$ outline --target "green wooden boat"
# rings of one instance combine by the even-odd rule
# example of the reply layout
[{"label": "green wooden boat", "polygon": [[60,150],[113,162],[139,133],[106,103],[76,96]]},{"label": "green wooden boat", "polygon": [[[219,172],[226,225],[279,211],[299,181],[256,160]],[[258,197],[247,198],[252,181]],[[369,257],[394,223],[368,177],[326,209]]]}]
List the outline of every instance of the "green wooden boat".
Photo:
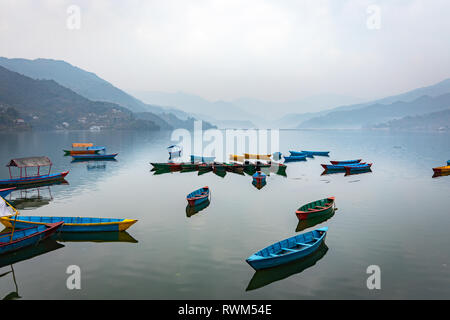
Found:
[{"label": "green wooden boat", "polygon": [[300,207],[296,212],[298,219],[302,220],[314,218],[319,216],[326,215],[334,211],[335,207],[335,197],[329,197],[324,199],[318,200],[307,204]]}]

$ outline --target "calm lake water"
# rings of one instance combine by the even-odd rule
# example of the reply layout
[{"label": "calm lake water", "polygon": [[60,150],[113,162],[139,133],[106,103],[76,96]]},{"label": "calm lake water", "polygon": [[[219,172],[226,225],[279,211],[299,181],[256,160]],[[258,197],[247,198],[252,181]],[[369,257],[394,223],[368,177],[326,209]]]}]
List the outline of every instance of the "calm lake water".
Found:
[{"label": "calm lake water", "polygon": [[[450,158],[450,134],[441,133],[400,133],[357,131],[280,131],[280,151],[287,154],[289,150],[331,150],[330,158],[322,157],[287,164],[287,177],[272,174],[268,177],[266,186],[259,190],[253,186],[251,177],[229,173],[224,177],[209,173],[200,176],[195,172],[154,175],[148,162],[166,162],[171,133],[123,132],[37,132],[0,134],[0,179],[10,176],[5,166],[10,158],[46,155],[54,162],[52,172],[70,170],[66,184],[40,188],[41,201],[18,201],[18,197],[31,199],[37,195],[37,190],[15,191],[7,199],[16,199],[22,215],[111,217],[116,218],[134,218],[140,220],[124,234],[99,235],[84,239],[68,238],[61,242],[50,241],[10,258],[0,257],[0,274],[13,271],[0,277],[0,298],[16,293],[24,299],[341,299],[450,298],[450,176],[432,178],[432,167],[445,165]],[[257,273],[244,261],[248,256],[271,243],[293,236],[301,229],[305,232],[322,226],[330,227],[325,244],[315,256],[280,269]],[[304,203],[334,195],[338,209],[333,217],[312,227],[300,225],[294,211]],[[64,157],[63,152],[72,142],[91,142],[108,147],[108,151],[119,153],[116,162],[86,163],[71,163],[71,157]],[[374,163],[370,173],[346,176],[342,174],[322,175],[321,163],[355,158]],[[189,218],[186,214],[186,194],[206,184],[211,188],[211,205]],[[372,264],[381,268],[381,290],[368,290],[366,270]],[[67,290],[68,265],[78,265],[81,269],[81,290]]]}]

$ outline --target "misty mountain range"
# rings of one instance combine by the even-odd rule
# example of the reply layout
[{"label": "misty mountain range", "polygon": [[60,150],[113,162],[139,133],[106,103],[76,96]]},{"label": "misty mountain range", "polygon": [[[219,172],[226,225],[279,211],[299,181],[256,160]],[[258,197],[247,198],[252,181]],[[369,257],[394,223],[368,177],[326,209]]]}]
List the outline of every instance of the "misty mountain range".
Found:
[{"label": "misty mountain range", "polygon": [[[28,60],[24,59],[9,59],[0,57],[0,99],[0,130],[10,127],[21,129],[86,129],[93,126],[124,129],[168,130],[174,128],[192,128],[195,119],[203,119],[205,128],[217,127],[222,128],[251,128],[256,127],[288,129],[293,128],[311,129],[330,128],[384,128],[395,129],[396,124],[407,130],[409,124],[416,129],[418,119],[424,122],[421,128],[445,128],[434,114],[450,108],[450,79],[428,86],[397,95],[371,101],[362,102],[359,98],[330,94],[312,96],[296,101],[278,103],[249,98],[243,98],[230,101],[209,101],[198,96],[181,92],[169,93],[149,91],[130,94],[116,87],[92,73],[71,65],[64,61],[45,59]],[[296,110],[320,110],[317,112],[300,112]]]}]

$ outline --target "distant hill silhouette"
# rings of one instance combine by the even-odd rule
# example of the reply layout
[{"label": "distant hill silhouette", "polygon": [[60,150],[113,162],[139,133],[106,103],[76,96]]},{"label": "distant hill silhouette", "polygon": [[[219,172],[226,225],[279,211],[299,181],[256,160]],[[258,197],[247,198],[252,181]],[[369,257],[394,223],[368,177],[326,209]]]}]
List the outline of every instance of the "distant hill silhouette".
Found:
[{"label": "distant hill silhouette", "polygon": [[[332,113],[342,111],[347,111],[361,109],[372,105],[381,104],[386,105],[401,101],[406,102],[410,102],[423,96],[436,97],[450,92],[450,79],[447,79],[432,85],[416,89],[400,94],[374,100],[362,103],[342,105],[338,107],[322,111],[316,113],[312,112],[308,113],[294,113],[284,116],[277,121],[274,122],[274,126],[281,128],[294,128],[301,127],[299,128],[322,127],[326,123],[328,126],[328,120],[324,119]],[[345,125],[335,122],[332,127],[345,127]],[[360,126],[352,124],[351,127]],[[424,110],[424,114],[428,111]]]},{"label": "distant hill silhouette", "polygon": [[397,130],[407,130],[430,131],[450,131],[450,109],[446,109],[446,110],[424,114],[425,115],[403,117],[403,118],[372,126],[372,128],[384,129]]},{"label": "distant hill silhouette", "polygon": [[[142,129],[157,130],[161,128],[153,121],[136,119],[131,111],[119,105],[107,102],[92,101],[59,84],[52,80],[35,80],[0,66],[0,105],[7,106],[2,109],[13,108],[12,114],[7,112],[0,113],[0,118],[12,127],[12,121],[29,125],[34,129],[88,129],[94,126],[98,126],[109,129]],[[165,123],[163,119],[159,119],[159,123]]]},{"label": "distant hill silhouette", "polygon": [[379,103],[367,106],[359,109],[334,111],[320,117],[310,119],[300,124],[299,128],[358,128],[370,126],[379,123],[401,118],[407,116],[414,116],[442,110],[450,108],[450,92],[436,97],[423,96],[412,101],[406,102],[400,101],[389,104],[383,104]]}]

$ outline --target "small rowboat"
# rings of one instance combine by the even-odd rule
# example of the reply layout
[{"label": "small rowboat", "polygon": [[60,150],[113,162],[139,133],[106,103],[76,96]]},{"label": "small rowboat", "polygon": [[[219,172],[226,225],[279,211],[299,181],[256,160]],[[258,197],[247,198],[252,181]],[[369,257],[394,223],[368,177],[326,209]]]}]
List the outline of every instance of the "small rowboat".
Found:
[{"label": "small rowboat", "polygon": [[307,156],[305,155],[301,156],[284,156],[285,162],[301,161],[305,161]]},{"label": "small rowboat", "polygon": [[4,233],[0,233],[0,255],[4,254],[34,245],[45,239],[49,237],[53,234],[58,231],[63,224],[63,222],[59,222],[57,223],[40,225],[38,226],[34,226],[21,230],[15,230],[8,232]]},{"label": "small rowboat", "polygon": [[[61,232],[93,232],[116,231],[123,231],[127,229],[138,220],[126,219],[93,218],[87,217],[53,217],[31,216],[18,216],[15,222],[15,227],[19,229],[31,227],[29,226],[43,225],[51,223],[65,222],[61,229]],[[10,217],[1,217],[0,222],[6,227],[11,228],[14,222],[14,217],[8,216]]]},{"label": "small rowboat", "polygon": [[344,171],[346,170],[345,167],[350,166],[357,166],[364,165],[367,163],[353,163],[349,164],[321,164],[322,167],[326,170],[340,171]]},{"label": "small rowboat", "polygon": [[289,151],[291,156],[304,156],[308,157],[313,158],[313,155],[308,153],[295,151]]},{"label": "small rowboat", "polygon": [[302,150],[302,152],[303,152],[310,155],[317,156],[329,156],[330,151],[308,151]]},{"label": "small rowboat", "polygon": [[298,219],[303,220],[313,218],[320,216],[325,216],[333,212],[335,208],[335,197],[329,197],[327,198],[308,203],[300,207],[296,212]]},{"label": "small rowboat", "polygon": [[247,263],[256,270],[264,269],[285,264],[310,255],[316,251],[323,242],[326,236],[328,229],[328,227],[318,229],[303,234],[299,234],[290,238],[281,241],[267,247],[257,252],[245,260]]},{"label": "small rowboat", "polygon": [[200,162],[205,163],[212,162],[214,161],[216,157],[206,157],[200,156],[192,155],[190,156],[191,162]]},{"label": "small rowboat", "polygon": [[263,287],[272,283],[289,277],[293,275],[298,274],[311,267],[324,257],[328,250],[328,248],[325,243],[322,243],[317,250],[303,259],[299,259],[294,262],[290,263],[274,268],[260,270],[255,272],[246,289],[246,291],[254,290]]},{"label": "small rowboat", "polygon": [[446,165],[448,166],[445,166],[433,168],[434,173],[439,173],[437,174],[444,173],[450,172],[450,165]]},{"label": "small rowboat", "polygon": [[262,183],[267,180],[266,179],[267,175],[263,173],[260,171],[257,172],[252,176],[254,181],[257,183]]},{"label": "small rowboat", "polygon": [[371,169],[372,163],[367,163],[369,164],[352,165],[348,165],[344,166],[345,169],[347,174],[349,174],[355,172],[363,171],[367,171]]},{"label": "small rowboat", "polygon": [[244,153],[244,158],[247,159],[253,159],[266,160],[270,160],[272,155],[270,154],[254,154]]},{"label": "small rowboat", "polygon": [[115,158],[118,154],[119,153],[116,153],[112,154],[94,154],[76,155],[72,155],[73,160],[108,160],[115,159]]},{"label": "small rowboat", "polygon": [[331,164],[336,165],[354,164],[360,163],[362,159],[358,159],[356,160],[352,160],[336,161],[330,161]]},{"label": "small rowboat", "polygon": [[15,187],[10,187],[12,188],[0,189],[0,196],[4,198],[9,195],[12,191],[16,189]]},{"label": "small rowboat", "polygon": [[196,206],[205,201],[208,200],[210,193],[209,187],[207,186],[204,187],[199,189],[198,189],[187,195],[187,200],[189,205],[192,206]]},{"label": "small rowboat", "polygon": [[[69,155],[91,154],[95,154],[103,150],[105,150],[105,147],[101,147],[93,146],[93,143],[73,143],[72,146],[72,150],[63,150],[66,156]],[[75,149],[74,151],[74,148],[86,148],[84,149]]]}]

